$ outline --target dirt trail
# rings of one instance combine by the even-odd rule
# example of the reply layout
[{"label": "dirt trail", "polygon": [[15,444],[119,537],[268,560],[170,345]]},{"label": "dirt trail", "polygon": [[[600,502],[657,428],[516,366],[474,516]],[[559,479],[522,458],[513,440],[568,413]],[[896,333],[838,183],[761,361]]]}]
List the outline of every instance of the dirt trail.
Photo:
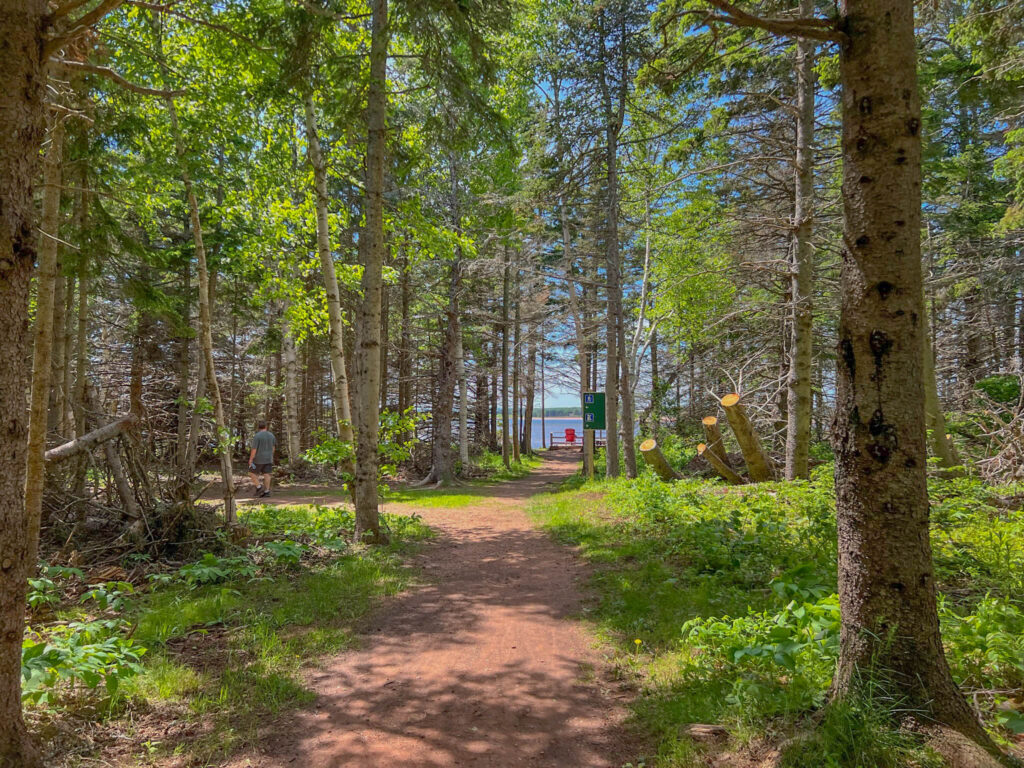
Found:
[{"label": "dirt trail", "polygon": [[417,510],[440,535],[417,558],[430,583],[390,601],[368,624],[360,649],[335,657],[310,677],[318,696],[315,706],[268,723],[261,733],[261,751],[231,765],[345,768],[470,766],[477,767],[548,766],[562,768],[617,768],[635,756],[623,722],[626,693],[607,680],[602,660],[585,628],[573,619],[580,607],[579,581],[584,569],[571,553],[534,529],[524,512],[525,500],[548,489],[575,469],[576,453],[553,454],[527,478],[493,486],[471,507]]}]

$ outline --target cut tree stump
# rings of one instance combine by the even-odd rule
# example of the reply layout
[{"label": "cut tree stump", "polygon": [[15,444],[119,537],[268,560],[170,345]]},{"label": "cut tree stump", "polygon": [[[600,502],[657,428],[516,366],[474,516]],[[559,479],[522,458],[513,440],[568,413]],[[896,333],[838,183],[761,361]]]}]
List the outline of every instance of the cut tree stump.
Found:
[{"label": "cut tree stump", "polygon": [[719,421],[717,417],[713,416],[707,416],[702,421],[707,450],[717,456],[720,461],[727,466],[731,467],[731,463],[726,452],[723,437],[719,425]]},{"label": "cut tree stump", "polygon": [[663,454],[655,439],[651,438],[642,442],[640,446],[640,451],[643,458],[648,465],[651,466],[662,480],[668,481],[681,479],[682,476],[672,468]]},{"label": "cut tree stump", "polygon": [[697,447],[698,455],[703,456],[721,477],[731,484],[743,484],[743,478],[730,466],[721,461],[719,457],[710,450],[706,444],[700,443]]},{"label": "cut tree stump", "polygon": [[721,400],[721,404],[726,413],[730,425],[738,442],[747,465],[749,477],[754,482],[761,482],[773,480],[776,474],[774,464],[763,449],[761,442],[740,400],[740,394],[731,393],[724,396]]}]

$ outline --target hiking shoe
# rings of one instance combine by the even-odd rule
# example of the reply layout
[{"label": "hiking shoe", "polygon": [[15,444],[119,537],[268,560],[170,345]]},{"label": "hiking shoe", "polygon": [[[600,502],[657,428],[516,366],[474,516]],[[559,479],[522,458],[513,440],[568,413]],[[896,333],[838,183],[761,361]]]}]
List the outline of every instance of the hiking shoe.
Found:
[{"label": "hiking shoe", "polygon": [[259,497],[264,497],[262,498],[268,497],[272,494],[269,490],[262,491],[262,492]]},{"label": "hiking shoe", "polygon": [[257,497],[261,497],[264,493],[264,489],[262,485],[260,485],[256,487],[255,492],[255,496]]}]

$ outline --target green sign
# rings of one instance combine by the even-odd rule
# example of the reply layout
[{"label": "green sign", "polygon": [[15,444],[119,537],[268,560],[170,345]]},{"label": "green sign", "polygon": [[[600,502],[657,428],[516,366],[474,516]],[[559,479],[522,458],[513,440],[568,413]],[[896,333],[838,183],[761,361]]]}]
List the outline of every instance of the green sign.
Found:
[{"label": "green sign", "polygon": [[605,392],[587,392],[583,394],[583,425],[585,430],[606,430]]}]

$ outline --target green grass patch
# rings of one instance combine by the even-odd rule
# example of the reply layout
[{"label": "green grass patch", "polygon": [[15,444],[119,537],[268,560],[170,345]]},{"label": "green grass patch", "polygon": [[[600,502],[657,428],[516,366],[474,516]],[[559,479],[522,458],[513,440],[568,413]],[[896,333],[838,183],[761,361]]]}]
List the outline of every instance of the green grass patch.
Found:
[{"label": "green grass patch", "polygon": [[543,462],[541,455],[529,456],[522,456],[520,463],[512,462],[509,468],[504,467],[501,455],[487,451],[473,458],[473,466],[476,472],[482,472],[484,476],[468,480],[463,480],[461,485],[447,488],[424,488],[402,487],[391,489],[385,497],[385,505],[402,505],[425,508],[461,508],[473,505],[490,496],[492,488],[496,483],[526,477]]},{"label": "green grass patch", "polygon": [[[633,705],[634,719],[658,747],[652,764],[664,768],[694,768],[708,764],[704,747],[683,734],[687,723],[718,723],[730,729],[732,750],[754,741],[801,733],[825,701],[838,650],[835,505],[830,466],[824,466],[810,482],[764,484],[738,489],[696,479],[664,484],[652,476],[587,483],[573,477],[560,491],[534,498],[530,512],[557,540],[576,547],[593,566],[594,597],[586,611],[613,650],[622,673],[635,676],[642,692]],[[958,680],[979,705],[994,734],[1004,742],[1024,725],[1012,703],[1024,693],[1024,513],[1001,502],[1020,493],[1017,487],[991,488],[973,479],[932,481],[933,545],[942,590],[940,612],[948,658]],[[936,760],[915,737],[894,729],[887,713],[899,709],[899,701],[878,699],[823,710],[805,738],[795,738],[785,756],[786,766],[877,766],[881,768],[928,768]]]}]

